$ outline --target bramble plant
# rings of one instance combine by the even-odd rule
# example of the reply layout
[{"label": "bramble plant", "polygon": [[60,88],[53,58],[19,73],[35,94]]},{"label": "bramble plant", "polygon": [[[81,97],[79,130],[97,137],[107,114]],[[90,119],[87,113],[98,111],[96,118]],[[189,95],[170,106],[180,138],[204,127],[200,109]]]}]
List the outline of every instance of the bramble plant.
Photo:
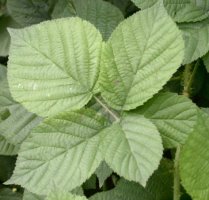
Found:
[{"label": "bramble plant", "polygon": [[209,34],[209,0],[131,0],[79,0],[0,0],[0,39],[2,40],[0,50],[0,109],[0,200],[113,200],[190,200],[209,200],[209,186],[207,178],[209,174],[209,108]]}]

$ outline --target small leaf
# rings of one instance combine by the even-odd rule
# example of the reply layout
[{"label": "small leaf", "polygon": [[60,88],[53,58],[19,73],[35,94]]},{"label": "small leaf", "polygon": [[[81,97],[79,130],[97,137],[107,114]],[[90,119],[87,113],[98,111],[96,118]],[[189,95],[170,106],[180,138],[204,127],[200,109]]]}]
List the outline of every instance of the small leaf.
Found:
[{"label": "small leaf", "polygon": [[208,169],[209,161],[209,154],[208,150],[209,142],[209,117],[206,113],[201,113],[198,117],[198,122],[192,134],[190,135],[183,148],[180,159],[180,172],[183,186],[184,186],[187,191],[192,197],[193,200],[208,199],[209,199],[209,183],[207,179],[207,175],[209,174],[209,167]]},{"label": "small leaf", "polygon": [[162,4],[160,2],[151,8],[137,13],[122,22],[113,33],[104,48],[102,57],[100,83],[102,95],[106,102],[115,109],[120,110],[128,110],[133,109],[143,104],[162,88],[162,87],[179,67],[182,61],[184,52],[184,43],[180,32],[173,21],[168,15]]},{"label": "small leaf", "polygon": [[83,107],[92,97],[99,74],[99,66],[102,43],[102,38],[99,32],[89,23],[77,18],[70,18],[50,21],[36,25],[20,30],[10,30],[12,41],[9,62],[8,80],[10,86],[10,90],[14,99],[24,105],[28,110],[36,113],[42,116],[54,115],[62,111],[75,110]]},{"label": "small leaf", "polygon": [[196,105],[186,97],[174,94],[175,93],[160,93],[147,102],[144,106],[138,108],[135,112],[143,115],[147,118],[151,120],[156,126],[161,134],[165,148],[172,148],[176,147],[181,144],[184,144],[189,134],[192,132],[197,120],[197,113],[198,113]]},{"label": "small leaf", "polygon": [[59,0],[55,7],[54,12],[53,10],[52,16],[53,18],[57,18],[68,17],[77,16],[92,23],[101,33],[104,39],[107,40],[113,31],[120,22],[124,19],[123,15],[120,10],[113,5],[109,3],[102,0]]},{"label": "small leaf", "polygon": [[103,148],[106,162],[115,172],[129,180],[138,182],[144,186],[145,186],[148,179],[157,168],[162,157],[162,153],[163,149],[160,135],[157,129],[150,121],[139,115],[128,115],[128,114],[122,118],[120,123],[116,123],[111,126],[104,131],[106,134],[103,143]]},{"label": "small leaf", "polygon": [[97,169],[96,172],[95,172],[99,180],[99,186],[102,187],[105,181],[112,173],[113,172],[111,168],[110,170],[110,168],[106,163],[104,160]]},{"label": "small leaf", "polygon": [[79,196],[75,195],[72,194],[67,192],[56,191],[52,193],[45,199],[48,200],[87,200],[87,198],[83,196]]},{"label": "small leaf", "polygon": [[185,23],[179,24],[179,27],[183,34],[184,39],[185,43],[185,54],[183,64],[187,64],[192,62],[200,57],[204,56],[209,50],[209,19],[207,19],[200,22],[192,23]]},{"label": "small leaf", "polygon": [[101,138],[103,129],[106,128],[107,124],[106,120],[92,110],[84,110],[74,112],[66,112],[45,120],[36,128],[32,132],[29,138],[23,142],[17,161],[14,173],[11,179],[7,183],[11,184],[12,183],[18,184],[24,187],[34,193],[45,195],[56,186],[63,189],[70,190],[74,189],[79,186],[89,178],[96,170],[103,158],[100,149]]}]

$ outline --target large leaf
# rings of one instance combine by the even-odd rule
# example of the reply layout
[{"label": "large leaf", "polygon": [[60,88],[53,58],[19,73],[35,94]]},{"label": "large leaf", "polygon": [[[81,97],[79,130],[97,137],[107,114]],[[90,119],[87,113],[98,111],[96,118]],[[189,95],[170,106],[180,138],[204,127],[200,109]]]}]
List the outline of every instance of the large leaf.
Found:
[{"label": "large leaf", "polygon": [[8,78],[10,86],[10,90],[15,100],[16,100],[23,104],[29,110],[43,116],[54,115],[62,111],[79,109],[85,105],[92,97],[99,74],[99,66],[102,43],[102,38],[99,32],[89,23],[78,18],[69,18],[50,21],[36,25],[20,30],[11,30],[12,41],[10,54],[9,65]]},{"label": "large leaf", "polygon": [[46,199],[42,196],[37,195],[29,192],[29,191],[26,190],[24,191],[23,200],[43,200]]},{"label": "large leaf", "polygon": [[161,134],[165,148],[172,148],[176,147],[181,144],[184,144],[188,136],[192,131],[197,119],[197,113],[198,113],[196,105],[191,102],[188,98],[176,94],[168,93],[160,93],[147,102],[145,105],[137,109],[135,113],[141,114],[152,121],[156,126]]},{"label": "large leaf", "polygon": [[17,22],[22,26],[28,26],[30,25],[39,23],[43,21],[48,20],[50,19],[50,15],[51,9],[53,6],[54,0],[20,0],[16,1],[12,0],[7,0],[7,8],[9,13],[15,20]]},{"label": "large leaf", "polygon": [[115,172],[129,180],[138,182],[144,186],[145,186],[148,179],[157,168],[162,157],[162,153],[163,149],[160,135],[157,129],[150,121],[146,119],[142,116],[133,114],[134,115],[128,115],[128,114],[123,117],[119,123],[114,123],[111,127],[107,128],[104,140],[104,145],[103,147],[105,159],[107,163]]},{"label": "large leaf", "polygon": [[0,200],[22,200],[22,195],[18,193],[14,192],[10,189],[6,188],[7,189],[0,189]]},{"label": "large leaf", "polygon": [[168,200],[172,199],[173,188],[173,178],[172,167],[173,169],[172,163],[165,160],[164,159],[159,168],[153,175],[148,182],[146,188],[144,188],[138,184],[121,179],[117,185],[115,189],[106,192],[98,193],[89,199],[92,200]]},{"label": "large leaf", "polygon": [[9,143],[16,145],[18,145],[22,143],[34,127],[38,125],[42,119],[34,114],[33,113],[29,113],[24,107],[13,100],[10,93],[9,88],[7,81],[7,76],[6,67],[0,65],[0,110],[3,110],[2,119],[0,122],[0,135],[4,137]]},{"label": "large leaf", "polygon": [[124,19],[123,15],[119,9],[109,3],[102,0],[59,0],[55,7],[54,12],[53,10],[52,16],[53,18],[57,18],[68,17],[77,16],[92,23],[101,33],[104,39],[107,40],[113,31],[119,23],[120,22]]},{"label": "large leaf", "polygon": [[209,19],[207,19],[205,20],[200,22],[192,23],[185,23],[179,24],[179,27],[183,33],[183,35],[185,42],[185,55],[183,63],[186,64],[190,63],[195,60],[205,55],[209,50]]},{"label": "large leaf", "polygon": [[124,21],[117,27],[108,41],[104,48],[102,61],[100,85],[103,97],[109,105],[118,110],[129,110],[141,105],[159,91],[177,69],[182,61],[184,50],[184,43],[182,39],[181,33],[168,15],[161,2],[160,2],[151,8],[137,13]]},{"label": "large leaf", "polygon": [[[164,4],[168,13],[173,19],[175,21],[180,23],[181,22],[191,22],[200,21],[207,18],[209,15],[208,11],[197,5],[197,3],[192,2],[189,0],[164,0]],[[140,8],[145,9],[149,7],[154,5],[158,0],[148,0],[150,1],[144,0],[131,0]]]},{"label": "large leaf", "polygon": [[83,196],[80,196],[74,195],[70,193],[62,191],[54,191],[56,192],[52,192],[46,199],[47,200],[87,200],[87,198]]},{"label": "large leaf", "polygon": [[0,42],[1,40],[0,49],[0,56],[7,56],[9,51],[10,39],[9,32],[8,34],[7,28],[10,27],[17,27],[17,25],[11,17],[7,16],[3,16],[1,17],[0,18]]},{"label": "large leaf", "polygon": [[102,130],[106,127],[107,123],[102,117],[95,112],[90,110],[83,110],[76,112],[63,113],[46,120],[35,129],[27,140],[23,142],[18,158],[14,174],[10,181],[7,183],[12,183],[19,184],[32,192],[39,194],[46,194],[57,185],[57,187],[68,190],[71,190],[79,186],[92,175],[102,160],[101,152],[99,148],[101,141]]},{"label": "large leaf", "polygon": [[209,117],[206,113],[201,113],[198,118],[198,122],[193,132],[189,137],[185,145],[184,145],[180,160],[180,172],[182,180],[182,183],[185,188],[190,195],[191,195],[193,200],[197,200],[204,199],[204,200],[209,199],[209,183],[207,179],[207,178],[209,174],[209,153],[208,149],[209,143]]}]

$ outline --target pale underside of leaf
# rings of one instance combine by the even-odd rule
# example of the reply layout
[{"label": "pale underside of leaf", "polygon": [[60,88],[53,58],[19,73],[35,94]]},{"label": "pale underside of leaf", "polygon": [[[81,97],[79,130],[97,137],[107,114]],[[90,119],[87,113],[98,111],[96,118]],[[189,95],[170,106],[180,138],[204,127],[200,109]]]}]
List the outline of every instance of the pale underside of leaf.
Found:
[{"label": "pale underside of leaf", "polygon": [[101,152],[99,148],[101,141],[102,130],[106,127],[107,123],[104,119],[93,111],[89,110],[82,110],[80,111],[60,114],[52,118],[47,119],[34,130],[29,138],[22,144],[14,173],[12,179],[7,183],[14,183],[19,184],[32,192],[39,194],[46,194],[56,186],[56,187],[68,190],[71,190],[79,186],[93,174],[102,160]]},{"label": "pale underside of leaf", "polygon": [[128,110],[136,108],[144,103],[162,88],[162,87],[169,79],[178,68],[183,58],[184,44],[181,33],[168,15],[162,4],[160,2],[151,8],[137,13],[124,21],[117,27],[108,41],[104,48],[102,56],[100,83],[102,95],[106,102],[115,109],[120,110]]},{"label": "pale underside of leaf", "polygon": [[162,156],[162,150],[163,150],[161,138],[159,133],[157,129],[150,121],[139,115],[127,115],[122,119],[120,123],[115,123],[110,127],[106,129],[105,137],[103,143],[104,147],[103,147],[105,159],[107,163],[115,172],[129,180],[138,182],[142,185],[145,186],[148,179],[156,169],[157,169]]},{"label": "pale underside of leaf", "polygon": [[147,118],[151,120],[156,126],[161,134],[163,142],[165,148],[173,148],[184,144],[189,134],[192,132],[197,119],[197,113],[198,113],[196,105],[191,102],[188,98],[172,93],[161,93],[155,96],[144,105],[133,112],[144,115]]},{"label": "pale underside of leaf", "polygon": [[99,75],[99,65],[102,42],[102,38],[99,32],[89,23],[78,18],[65,18],[46,22],[20,30],[12,30],[10,31],[12,39],[11,49],[9,62],[8,77],[11,92],[14,99],[24,105],[28,110],[36,113],[42,116],[54,115],[60,112],[68,110],[75,110],[84,106],[91,98],[93,94],[95,85]]}]

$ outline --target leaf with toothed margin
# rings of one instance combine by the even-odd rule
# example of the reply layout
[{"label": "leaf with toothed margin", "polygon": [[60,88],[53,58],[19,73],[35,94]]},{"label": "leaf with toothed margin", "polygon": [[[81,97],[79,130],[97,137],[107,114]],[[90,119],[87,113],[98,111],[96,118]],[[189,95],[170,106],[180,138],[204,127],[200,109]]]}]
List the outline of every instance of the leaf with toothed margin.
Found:
[{"label": "leaf with toothed margin", "polygon": [[184,51],[184,44],[181,33],[176,25],[168,15],[161,1],[155,4],[152,8],[141,11],[137,13],[120,23],[107,42],[103,49],[101,64],[100,85],[102,95],[108,105],[117,110],[131,110],[143,104],[162,88],[172,75],[179,67],[183,59]]},{"label": "leaf with toothed margin", "polygon": [[24,105],[28,110],[43,116],[51,116],[63,111],[77,110],[83,107],[92,98],[98,78],[99,74],[100,57],[102,45],[102,36],[96,28],[88,22],[84,21],[79,18],[66,18],[45,22],[20,30],[10,30],[11,38],[11,48],[8,66],[8,79],[10,87],[10,90],[14,99]]},{"label": "leaf with toothed margin", "polygon": [[37,127],[33,130],[29,138],[22,143],[14,173],[11,179],[6,184],[12,184],[14,183],[20,185],[30,191],[42,195],[46,195],[56,186],[65,190],[72,190],[84,183],[96,170],[103,158],[100,147],[104,128],[108,125],[107,121],[93,110],[84,109],[79,111],[62,113],[51,118],[45,120]]},{"label": "leaf with toothed margin", "polygon": [[122,117],[121,121],[115,123],[110,127],[104,130],[103,148],[105,160],[112,170],[113,169],[119,175],[124,177],[128,180],[139,182],[141,185],[145,186],[149,178],[156,169],[157,169],[161,159],[163,150],[160,134],[154,124],[147,119],[142,116],[135,114],[127,114]]},{"label": "leaf with toothed margin", "polygon": [[197,120],[198,109],[196,105],[190,100],[186,97],[172,93],[167,92],[165,93],[161,93],[156,95],[145,104],[134,111],[136,113],[143,115],[152,121],[158,129],[162,136],[163,142],[165,148],[174,148],[179,145],[183,145],[190,134],[192,132]]}]

